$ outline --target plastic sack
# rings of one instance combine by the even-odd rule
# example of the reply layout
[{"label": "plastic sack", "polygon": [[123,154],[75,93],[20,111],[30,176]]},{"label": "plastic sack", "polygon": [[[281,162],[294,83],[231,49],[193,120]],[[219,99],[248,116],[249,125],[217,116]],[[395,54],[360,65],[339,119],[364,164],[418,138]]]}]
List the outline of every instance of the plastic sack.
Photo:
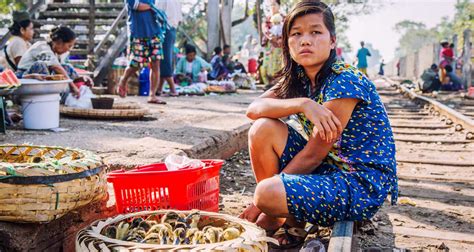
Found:
[{"label": "plastic sack", "polygon": [[173,171],[185,168],[194,168],[205,167],[204,163],[197,159],[191,159],[185,156],[175,155],[177,154],[170,154],[172,155],[168,155],[165,159],[165,164],[167,168],[169,171]]},{"label": "plastic sack", "polygon": [[88,109],[92,109],[92,105],[91,98],[97,97],[92,93],[92,91],[88,86],[82,85],[79,90],[80,92],[80,98],[78,99],[74,97],[73,93],[69,93],[65,101],[65,105],[69,107],[81,108]]},{"label": "plastic sack", "polygon": [[325,246],[324,245],[321,241],[314,239],[309,239],[301,249],[300,252],[326,252]]}]

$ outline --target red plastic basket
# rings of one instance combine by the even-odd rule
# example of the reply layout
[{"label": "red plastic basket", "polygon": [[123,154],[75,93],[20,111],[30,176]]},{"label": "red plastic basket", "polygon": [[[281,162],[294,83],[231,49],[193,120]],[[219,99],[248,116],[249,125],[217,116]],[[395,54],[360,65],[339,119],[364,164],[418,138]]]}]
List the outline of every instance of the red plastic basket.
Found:
[{"label": "red plastic basket", "polygon": [[182,169],[174,171],[168,171],[164,163],[153,164],[139,167],[130,171],[121,170],[110,172],[107,176],[107,181],[113,184],[115,194],[117,211],[120,213],[125,213],[150,210],[165,209],[189,210],[194,209],[217,212],[219,208],[219,177],[220,169],[223,164],[223,160],[201,160],[205,163],[205,167],[201,168]]}]

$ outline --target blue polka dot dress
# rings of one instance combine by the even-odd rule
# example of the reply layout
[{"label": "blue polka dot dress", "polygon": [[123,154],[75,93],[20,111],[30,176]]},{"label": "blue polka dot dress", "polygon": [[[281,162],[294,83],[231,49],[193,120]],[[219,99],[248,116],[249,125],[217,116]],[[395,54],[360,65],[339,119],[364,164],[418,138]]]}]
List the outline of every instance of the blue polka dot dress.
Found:
[{"label": "blue polka dot dress", "polygon": [[[283,173],[279,174],[285,186],[289,212],[299,221],[303,221],[324,226],[332,226],[336,221],[347,220],[362,220],[371,218],[381,206],[390,192],[392,203],[396,202],[398,192],[396,172],[395,147],[393,136],[385,108],[376,91],[374,84],[355,68],[347,64],[337,62],[332,65],[332,73],[315,94],[311,94],[309,80],[302,71],[299,76],[309,97],[321,104],[328,101],[343,98],[355,98],[361,100],[356,106],[348,123],[341,136],[336,142],[321,165],[316,168],[312,174],[306,175],[292,175]],[[312,133],[313,125],[302,113],[295,116],[304,130],[304,136],[288,125],[289,132],[286,147],[280,159],[280,170],[286,167],[293,157],[305,147],[308,137]]]}]

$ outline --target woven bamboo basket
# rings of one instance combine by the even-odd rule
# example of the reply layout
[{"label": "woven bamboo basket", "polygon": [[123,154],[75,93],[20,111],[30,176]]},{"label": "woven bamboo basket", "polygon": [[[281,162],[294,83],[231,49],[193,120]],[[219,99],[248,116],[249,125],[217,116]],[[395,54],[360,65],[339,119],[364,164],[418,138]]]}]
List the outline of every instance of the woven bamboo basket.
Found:
[{"label": "woven bamboo basket", "polygon": [[98,200],[104,199],[107,195],[106,179],[105,177],[106,167],[99,157],[87,151],[55,147],[20,145],[0,145],[0,220],[15,222],[48,222],[58,218],[72,210]]},{"label": "woven bamboo basket", "polygon": [[[207,212],[201,211],[201,219],[199,223],[199,227],[210,225],[218,227],[228,223],[239,224],[243,231],[240,236],[235,239],[217,243],[208,244],[186,245],[162,245],[121,241],[123,240],[112,239],[101,234],[102,230],[108,226],[116,224],[123,220],[130,219],[137,216],[142,217],[153,215],[160,217],[170,210],[158,210],[156,211],[147,211],[121,215],[105,220],[99,220],[77,233],[75,246],[77,252],[91,251],[141,251],[145,252],[150,251],[249,251],[264,252],[268,251],[268,243],[273,243],[278,244],[276,240],[266,236],[266,232],[254,224],[232,216],[211,212]],[[191,211],[173,211],[179,213],[189,214]]]},{"label": "woven bamboo basket", "polygon": [[76,108],[61,106],[60,111],[61,114],[66,116],[79,118],[96,119],[106,120],[115,119],[138,119],[142,118],[149,113],[148,110],[143,108],[137,104],[131,103],[129,104],[114,104],[112,109],[90,109]]}]

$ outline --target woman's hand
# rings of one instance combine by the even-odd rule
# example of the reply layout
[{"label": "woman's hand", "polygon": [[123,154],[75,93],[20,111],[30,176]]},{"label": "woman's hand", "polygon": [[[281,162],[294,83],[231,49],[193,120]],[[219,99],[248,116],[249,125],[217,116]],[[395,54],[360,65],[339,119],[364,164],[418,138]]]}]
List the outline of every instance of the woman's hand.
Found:
[{"label": "woman's hand", "polygon": [[77,99],[81,98],[80,97],[80,91],[78,87],[74,84],[73,83],[70,85],[71,91],[76,98]]},{"label": "woman's hand", "polygon": [[303,112],[307,119],[311,121],[314,125],[313,134],[320,134],[320,137],[327,142],[332,142],[336,140],[338,136],[342,133],[342,126],[340,120],[328,109],[312,100],[307,99],[302,106]]}]

